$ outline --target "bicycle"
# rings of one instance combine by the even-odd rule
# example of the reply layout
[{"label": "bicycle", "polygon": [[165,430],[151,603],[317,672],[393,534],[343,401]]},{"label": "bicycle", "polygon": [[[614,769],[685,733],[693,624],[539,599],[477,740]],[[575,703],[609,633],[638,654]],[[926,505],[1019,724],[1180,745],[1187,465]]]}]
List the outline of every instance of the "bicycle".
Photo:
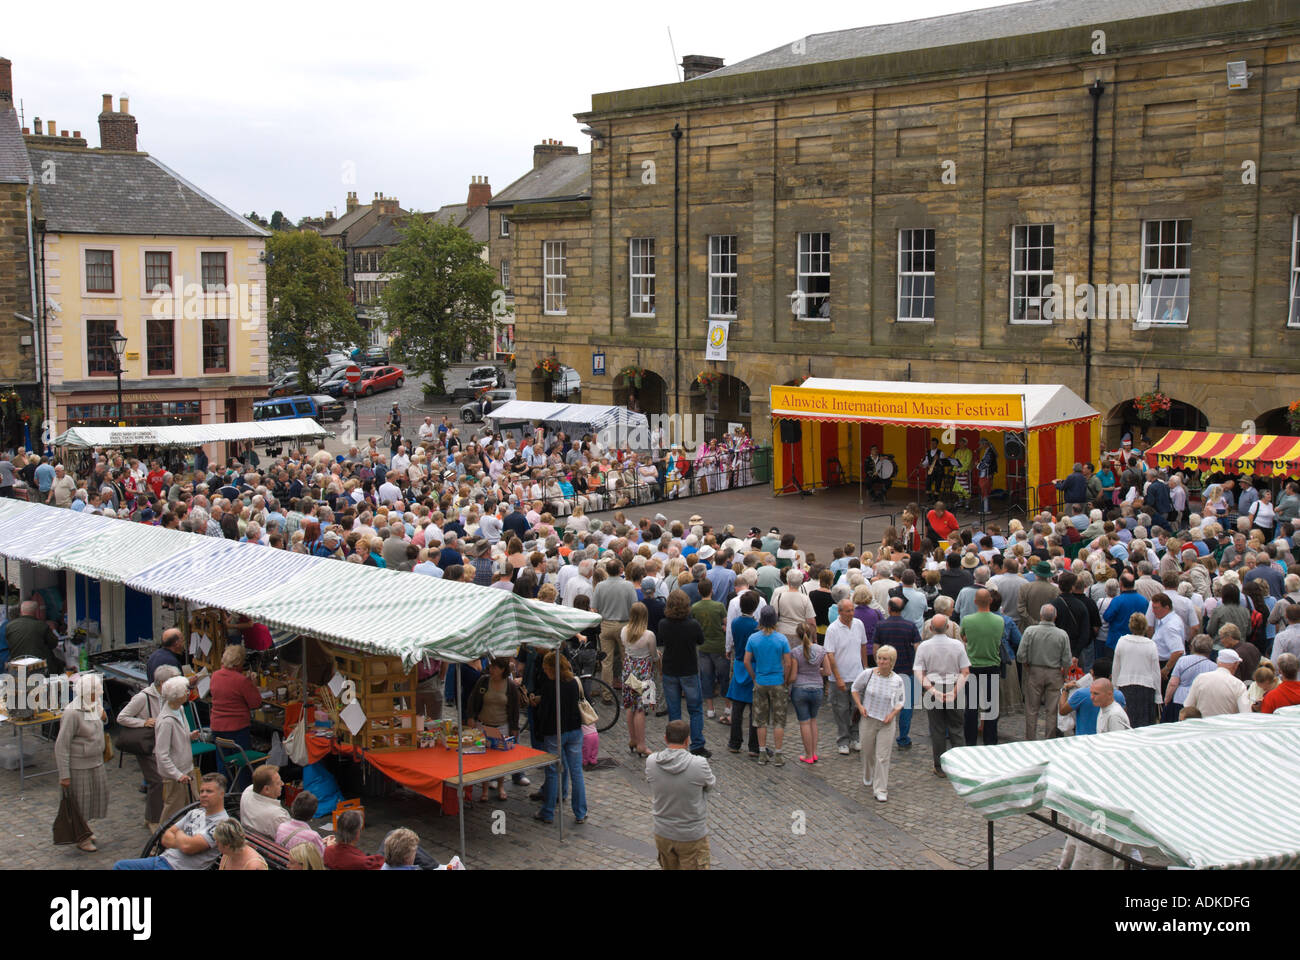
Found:
[{"label": "bicycle", "polygon": [[[597,714],[596,731],[604,733],[618,722],[621,710],[621,695],[598,676],[600,664],[608,655],[588,643],[573,647],[566,641],[563,647],[563,652],[573,668],[574,676],[581,681],[583,694]],[[526,714],[521,723],[520,740],[529,726]],[[606,695],[610,698],[610,703],[605,702]]]}]

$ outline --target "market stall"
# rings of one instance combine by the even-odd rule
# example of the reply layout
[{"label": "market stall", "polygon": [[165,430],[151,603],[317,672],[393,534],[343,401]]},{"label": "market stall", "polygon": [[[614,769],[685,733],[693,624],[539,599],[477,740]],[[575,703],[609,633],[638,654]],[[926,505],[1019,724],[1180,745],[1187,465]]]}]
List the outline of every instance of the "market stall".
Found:
[{"label": "market stall", "polygon": [[506,403],[487,414],[485,419],[492,421],[497,429],[541,423],[553,430],[563,431],[574,439],[590,434],[601,436],[608,446],[642,449],[649,447],[649,422],[645,414],[629,410],[625,407],[588,404],[572,404],[514,400]]},{"label": "market stall", "polygon": [[1252,475],[1260,477],[1300,477],[1300,437],[1207,432],[1184,430],[1170,430],[1146,451],[1147,462],[1151,467],[1195,471],[1207,476],[1217,473],[1228,475]]},{"label": "market stall", "polygon": [[[992,866],[992,821],[1022,813],[1044,819],[1065,832],[1060,817],[1069,818],[1074,834],[1094,831],[1122,846],[1155,850],[1174,866],[1196,869],[1279,869],[1300,867],[1300,813],[1293,800],[1300,783],[1300,717],[1248,714],[1190,720],[1104,734],[951,749],[942,756],[942,767],[958,795],[989,821],[989,861]],[[1231,810],[1208,826],[1201,812]],[[1051,811],[1049,819],[1037,811]]]},{"label": "market stall", "polygon": [[[182,623],[195,654],[210,667],[216,664],[231,624],[219,614],[238,614],[302,638],[300,701],[325,710],[334,743],[400,780],[404,770],[418,770],[427,765],[415,752],[442,748],[457,763],[457,783],[467,782],[458,732],[457,750],[420,744],[423,721],[414,715],[414,669],[426,656],[459,663],[497,654],[513,654],[523,642],[550,647],[599,621],[596,614],[522,598],[509,592],[280,551],[256,545],[99,517],[18,501],[0,501],[0,552],[15,550],[4,538],[4,530],[30,525],[46,532],[46,550],[20,538],[24,561],[125,587],[154,598],[176,597],[194,609]],[[533,766],[548,764],[555,758],[519,747],[501,754],[500,766],[530,760]],[[316,643],[329,650],[329,669],[318,673],[308,671],[307,647]],[[293,702],[291,688],[278,682],[267,682],[265,699],[283,706]],[[358,710],[343,710],[336,684],[351,680]],[[380,754],[412,754],[403,760],[374,760]],[[428,772],[410,775],[428,786]]]},{"label": "market stall", "polygon": [[975,452],[982,437],[992,442],[999,463],[992,487],[1006,490],[1013,501],[1026,503],[1029,509],[1055,502],[1054,481],[1069,474],[1074,463],[1093,460],[1099,450],[1101,415],[1064,385],[923,383],[809,378],[798,386],[772,386],[770,392],[773,423],[773,483],[775,492],[863,482],[863,462],[873,444],[891,461],[894,486],[916,486],[916,473],[933,437],[944,452],[951,453],[959,437]]}]

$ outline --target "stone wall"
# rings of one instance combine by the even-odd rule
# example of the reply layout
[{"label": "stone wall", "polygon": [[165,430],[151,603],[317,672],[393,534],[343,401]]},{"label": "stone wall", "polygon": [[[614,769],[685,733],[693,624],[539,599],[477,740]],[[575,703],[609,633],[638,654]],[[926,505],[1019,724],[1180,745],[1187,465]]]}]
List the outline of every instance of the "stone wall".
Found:
[{"label": "stone wall", "polygon": [[[0,381],[5,384],[30,383],[36,380],[34,343],[32,326],[15,318],[15,312],[33,317],[27,238],[26,207],[26,184],[0,183]],[[29,345],[21,346],[21,337],[29,337]]]}]

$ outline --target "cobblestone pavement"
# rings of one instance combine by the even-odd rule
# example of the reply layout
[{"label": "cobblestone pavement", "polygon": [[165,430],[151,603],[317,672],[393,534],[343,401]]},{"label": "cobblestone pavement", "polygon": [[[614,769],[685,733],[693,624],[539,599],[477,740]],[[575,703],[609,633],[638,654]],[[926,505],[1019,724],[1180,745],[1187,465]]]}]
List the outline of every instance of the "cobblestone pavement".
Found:
[{"label": "cobblestone pavement", "polygon": [[[811,767],[798,762],[799,734],[792,712],[787,730],[788,762],[779,768],[726,752],[727,726],[706,719],[706,738],[718,784],[710,799],[711,848],[715,868],[746,869],[892,868],[977,869],[986,866],[986,822],[958,799],[948,782],[933,776],[926,724],[919,711],[912,729],[913,749],[893,752],[888,803],[877,803],[861,782],[861,756],[836,754],[834,721],[827,708],[821,713],[820,762]],[[642,760],[629,754],[626,727],[622,720],[601,738],[601,767],[586,773],[589,819],[584,825],[574,825],[570,808],[564,807],[564,844],[558,842],[557,829],[532,820],[537,806],[525,797],[542,782],[542,771],[532,773],[533,788],[509,785],[509,800],[466,805],[467,866],[479,869],[577,868],[646,869],[655,867],[649,796]],[[129,756],[120,769],[115,759],[109,766],[110,816],[93,824],[100,853],[90,854],[50,844],[59,791],[54,775],[27,781],[20,800],[17,771],[0,770],[0,802],[7,813],[0,826],[0,867],[11,869],[107,869],[115,859],[138,856],[146,837],[136,761]],[[401,824],[416,830],[427,850],[443,861],[460,851],[456,818],[441,816],[435,803],[401,789],[390,797],[365,799],[367,825],[362,845],[377,850],[386,831]],[[995,832],[999,868],[1050,869],[1055,865],[1062,840],[1048,828],[1026,817],[999,820]],[[650,747],[661,745],[666,718],[648,718]],[[50,769],[52,756],[50,743],[39,743],[33,768]],[[999,726],[1008,732],[1020,727],[1018,715],[1008,715]],[[11,742],[0,724],[0,743]]]}]

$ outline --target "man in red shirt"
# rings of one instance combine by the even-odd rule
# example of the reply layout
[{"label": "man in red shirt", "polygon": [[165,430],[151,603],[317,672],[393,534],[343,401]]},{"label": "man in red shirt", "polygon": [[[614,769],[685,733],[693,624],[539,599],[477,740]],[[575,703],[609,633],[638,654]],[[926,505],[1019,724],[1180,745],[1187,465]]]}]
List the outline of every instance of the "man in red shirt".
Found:
[{"label": "man in red shirt", "polygon": [[149,488],[153,491],[155,498],[161,498],[166,472],[156,460],[151,462],[151,468],[146,478],[146,482]]},{"label": "man in red shirt", "polygon": [[1278,656],[1276,665],[1283,681],[1265,696],[1261,706],[1261,713],[1270,714],[1283,707],[1300,703],[1300,684],[1297,680],[1297,675],[1300,671],[1300,659],[1290,653],[1284,653]]},{"label": "man in red shirt", "polygon": [[368,855],[355,845],[362,830],[362,814],[355,810],[347,810],[339,815],[336,832],[336,842],[326,846],[323,858],[326,868],[330,870],[380,870],[384,862],[384,855]]},{"label": "man in red shirt", "polygon": [[960,525],[953,514],[947,510],[945,504],[939,500],[926,515],[926,521],[941,540],[948,540],[951,534],[958,530]]}]

